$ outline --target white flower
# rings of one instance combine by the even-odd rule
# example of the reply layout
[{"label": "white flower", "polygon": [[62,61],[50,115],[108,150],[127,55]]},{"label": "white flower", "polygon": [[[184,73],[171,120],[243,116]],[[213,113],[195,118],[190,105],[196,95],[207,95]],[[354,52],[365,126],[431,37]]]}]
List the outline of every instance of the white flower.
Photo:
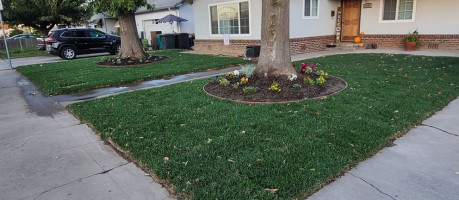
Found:
[{"label": "white flower", "polygon": [[240,73],[239,70],[236,70],[233,72],[235,76],[239,76]]},{"label": "white flower", "polygon": [[293,81],[297,79],[297,75],[293,74],[289,76],[288,75],[288,80]]}]

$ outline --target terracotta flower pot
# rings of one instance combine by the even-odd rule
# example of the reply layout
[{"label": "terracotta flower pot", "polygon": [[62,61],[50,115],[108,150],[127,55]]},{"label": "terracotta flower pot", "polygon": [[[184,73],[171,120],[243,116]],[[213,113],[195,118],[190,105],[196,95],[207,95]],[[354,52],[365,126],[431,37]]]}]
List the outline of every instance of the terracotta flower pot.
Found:
[{"label": "terracotta flower pot", "polygon": [[405,49],[408,51],[414,51],[416,49],[417,43],[416,41],[411,41],[409,42],[405,41]]}]

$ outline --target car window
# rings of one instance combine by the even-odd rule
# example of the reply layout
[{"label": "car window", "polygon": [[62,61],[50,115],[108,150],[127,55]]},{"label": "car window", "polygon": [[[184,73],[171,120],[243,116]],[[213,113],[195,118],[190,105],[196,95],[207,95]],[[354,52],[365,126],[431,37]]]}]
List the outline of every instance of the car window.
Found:
[{"label": "car window", "polygon": [[105,37],[105,33],[98,31],[92,30],[87,31],[89,32],[90,37],[94,37],[103,38]]},{"label": "car window", "polygon": [[60,35],[63,37],[70,37],[70,32],[69,31],[65,31]]},{"label": "car window", "polygon": [[70,37],[86,37],[85,31],[83,30],[73,30],[75,31],[70,31]]}]

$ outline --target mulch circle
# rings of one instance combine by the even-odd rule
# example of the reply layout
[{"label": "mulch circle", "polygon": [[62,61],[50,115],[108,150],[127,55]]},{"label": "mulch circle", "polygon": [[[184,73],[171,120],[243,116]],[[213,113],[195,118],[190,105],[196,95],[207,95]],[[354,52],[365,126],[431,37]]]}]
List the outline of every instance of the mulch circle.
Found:
[{"label": "mulch circle", "polygon": [[140,66],[147,65],[167,60],[171,59],[169,58],[171,57],[163,56],[151,56],[150,58],[143,60],[136,59],[132,58],[121,58],[123,59],[111,58],[97,63],[97,64],[102,67],[127,67]]},{"label": "mulch circle", "polygon": [[[227,86],[220,85],[218,81],[214,80],[206,84],[203,88],[207,95],[222,99],[228,99],[240,103],[255,104],[259,103],[263,104],[282,103],[287,103],[298,102],[307,99],[324,99],[328,96],[339,92],[343,90],[347,87],[347,82],[340,78],[332,76],[328,76],[325,83],[322,85],[314,85],[306,84],[302,81],[305,75],[299,73],[297,80],[292,81],[288,80],[278,80],[254,77],[249,78],[248,83],[239,86],[237,89],[233,88],[233,83],[240,82],[240,78],[235,78],[228,80],[232,83]],[[281,90],[280,92],[269,90],[270,87],[274,80],[278,83]],[[254,87],[259,89],[255,92],[244,93],[243,88],[245,87]],[[296,84],[302,85],[300,88],[292,86]]]}]

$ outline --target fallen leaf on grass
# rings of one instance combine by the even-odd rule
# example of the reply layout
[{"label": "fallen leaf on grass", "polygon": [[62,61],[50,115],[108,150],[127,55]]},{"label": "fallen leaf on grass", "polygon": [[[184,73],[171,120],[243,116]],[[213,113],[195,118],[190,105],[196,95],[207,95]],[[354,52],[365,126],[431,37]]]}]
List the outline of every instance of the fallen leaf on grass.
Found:
[{"label": "fallen leaf on grass", "polygon": [[270,191],[268,192],[274,193],[279,190],[277,189],[272,189],[266,188],[265,191]]},{"label": "fallen leaf on grass", "polygon": [[231,159],[228,159],[229,162],[233,162],[234,164],[235,161]]},{"label": "fallen leaf on grass", "polygon": [[262,162],[264,160],[262,159],[256,159],[256,162]]},{"label": "fallen leaf on grass", "polygon": [[164,164],[165,163],[169,160],[169,157],[164,157],[163,160]]},{"label": "fallen leaf on grass", "polygon": [[404,75],[404,78],[408,78],[408,74],[406,72]]}]

